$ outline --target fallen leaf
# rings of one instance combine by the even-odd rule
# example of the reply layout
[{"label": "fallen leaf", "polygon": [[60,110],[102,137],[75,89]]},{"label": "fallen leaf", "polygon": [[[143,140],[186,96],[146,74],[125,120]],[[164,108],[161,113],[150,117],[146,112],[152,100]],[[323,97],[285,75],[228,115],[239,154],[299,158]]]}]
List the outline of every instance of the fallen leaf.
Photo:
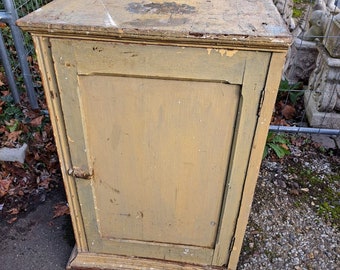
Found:
[{"label": "fallen leaf", "polygon": [[299,147],[300,147],[305,143],[306,139],[307,138],[301,137],[294,137],[294,135],[291,139],[291,143],[296,146]]},{"label": "fallen leaf", "polygon": [[6,129],[7,130],[5,126],[0,126],[0,133],[5,133]]},{"label": "fallen leaf", "polygon": [[32,64],[33,60],[32,56],[27,56],[27,60],[30,64],[31,62]]},{"label": "fallen leaf", "polygon": [[280,146],[286,150],[289,150],[289,147],[285,144],[280,144]]},{"label": "fallen leaf", "polygon": [[2,95],[5,96],[9,96],[11,94],[9,90],[4,90],[6,91],[1,91]]},{"label": "fallen leaf", "polygon": [[271,125],[286,126],[290,126],[286,121],[286,120],[281,117],[273,117],[272,122],[271,120]]},{"label": "fallen leaf", "polygon": [[50,184],[50,181],[53,179],[49,178],[46,178],[42,180],[39,182],[39,187],[43,187],[44,189],[48,189]]},{"label": "fallen leaf", "polygon": [[56,148],[55,144],[54,144],[50,142],[46,144],[45,149],[49,151],[50,152],[56,152]]},{"label": "fallen leaf", "polygon": [[298,196],[296,195],[299,195],[299,191],[296,189],[291,189],[290,192],[290,194]]},{"label": "fallen leaf", "polygon": [[0,182],[0,198],[7,194],[11,183],[12,183],[12,181],[8,179],[1,179]]},{"label": "fallen leaf", "polygon": [[17,217],[15,217],[11,218],[11,219],[6,222],[10,224],[11,224],[15,222],[17,219]]},{"label": "fallen leaf", "polygon": [[20,212],[19,211],[17,208],[13,208],[7,211],[7,213],[11,215],[16,215]]},{"label": "fallen leaf", "polygon": [[68,205],[63,203],[60,203],[54,206],[54,214],[53,219],[64,215],[69,215],[70,213],[70,211]]},{"label": "fallen leaf", "polygon": [[18,140],[20,135],[22,132],[21,130],[17,131],[14,131],[7,134],[7,137],[10,142],[14,142]]},{"label": "fallen leaf", "polygon": [[42,114],[41,116],[34,118],[30,123],[32,126],[37,127],[41,125],[42,123],[42,121],[44,117]]},{"label": "fallen leaf", "polygon": [[281,112],[285,119],[289,120],[290,119],[294,118],[294,117],[296,113],[296,111],[294,107],[290,105],[286,105],[282,108]]}]

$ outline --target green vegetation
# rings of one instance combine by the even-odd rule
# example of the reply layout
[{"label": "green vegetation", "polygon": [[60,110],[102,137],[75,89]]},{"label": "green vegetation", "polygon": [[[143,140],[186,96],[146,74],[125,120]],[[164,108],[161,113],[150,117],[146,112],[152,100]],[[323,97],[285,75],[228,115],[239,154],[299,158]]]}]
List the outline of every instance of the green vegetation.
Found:
[{"label": "green vegetation", "polygon": [[264,159],[272,150],[275,153],[278,158],[282,158],[290,153],[289,149],[287,145],[290,142],[285,134],[280,134],[272,132],[269,132],[267,136],[267,140],[264,151],[263,156]]},{"label": "green vegetation", "polygon": [[293,0],[294,5],[293,8],[293,18],[301,18],[303,15],[306,9],[306,6],[309,4],[313,4],[314,2],[315,1],[307,0]]},{"label": "green vegetation", "polygon": [[2,96],[0,99],[0,102],[2,106],[0,106],[1,109],[0,114],[0,125],[6,124],[6,122],[9,123],[12,119],[16,119],[18,121],[23,119],[24,118],[24,114],[22,113],[22,109],[18,106],[14,104],[13,99],[10,94],[6,96]]},{"label": "green vegetation", "polygon": [[289,101],[293,104],[291,105],[295,105],[299,99],[300,98],[303,96],[304,92],[303,88],[302,90],[303,85],[301,83],[289,84],[290,83],[286,80],[282,80],[280,83],[279,89],[279,93],[278,98],[279,98],[283,95],[288,95]]},{"label": "green vegetation", "polygon": [[[330,222],[334,227],[339,228],[340,222],[340,194],[339,190],[340,186],[340,172],[337,165],[333,163],[333,168],[338,171],[328,174],[322,173],[317,173],[309,168],[301,166],[293,166],[289,168],[291,173],[293,173],[297,176],[296,180],[302,188],[307,188],[309,192],[304,195],[297,197],[304,201],[309,203],[312,197],[312,204],[316,210],[318,214],[328,222]],[[300,203],[296,203],[297,207]]]}]

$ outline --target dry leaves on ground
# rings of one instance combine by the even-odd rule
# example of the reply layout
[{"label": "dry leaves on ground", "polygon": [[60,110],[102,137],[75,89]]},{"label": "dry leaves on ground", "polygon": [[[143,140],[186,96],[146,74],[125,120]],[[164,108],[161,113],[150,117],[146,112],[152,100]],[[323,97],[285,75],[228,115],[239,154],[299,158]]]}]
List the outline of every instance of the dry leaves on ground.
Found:
[{"label": "dry leaves on ground", "polygon": [[45,200],[47,193],[62,185],[60,169],[51,125],[49,121],[49,117],[46,113],[46,106],[44,102],[40,100],[40,106],[43,110],[31,110],[27,102],[23,97],[22,106],[14,105],[8,91],[2,91],[0,94],[0,148],[5,147],[13,148],[21,146],[24,142],[28,144],[28,149],[24,163],[0,161],[0,218],[5,219],[8,223],[12,223],[16,221],[18,214],[25,212],[33,208],[40,202]]}]

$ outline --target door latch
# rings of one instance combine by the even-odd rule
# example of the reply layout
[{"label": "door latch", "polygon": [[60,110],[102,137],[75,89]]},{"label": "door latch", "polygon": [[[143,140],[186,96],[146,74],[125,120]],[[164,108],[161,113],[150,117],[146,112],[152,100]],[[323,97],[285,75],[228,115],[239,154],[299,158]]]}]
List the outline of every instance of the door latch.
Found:
[{"label": "door latch", "polygon": [[78,178],[85,179],[90,179],[93,175],[93,170],[88,171],[78,167],[73,167],[69,169],[68,168],[67,174],[68,172],[68,175]]}]

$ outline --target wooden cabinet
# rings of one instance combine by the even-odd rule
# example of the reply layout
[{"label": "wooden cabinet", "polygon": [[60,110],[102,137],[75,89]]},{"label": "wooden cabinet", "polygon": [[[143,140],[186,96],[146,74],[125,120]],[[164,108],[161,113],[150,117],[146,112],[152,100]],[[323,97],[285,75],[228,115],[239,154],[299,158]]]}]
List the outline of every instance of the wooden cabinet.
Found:
[{"label": "wooden cabinet", "polygon": [[164,1],[82,0],[57,0],[18,21],[19,26],[33,34],[59,153],[77,244],[76,251],[69,265],[71,269],[211,269],[226,266],[232,269],[236,267],[250,208],[265,141],[286,52],[290,38],[271,0],[251,1],[207,1],[197,0],[169,2]]}]

